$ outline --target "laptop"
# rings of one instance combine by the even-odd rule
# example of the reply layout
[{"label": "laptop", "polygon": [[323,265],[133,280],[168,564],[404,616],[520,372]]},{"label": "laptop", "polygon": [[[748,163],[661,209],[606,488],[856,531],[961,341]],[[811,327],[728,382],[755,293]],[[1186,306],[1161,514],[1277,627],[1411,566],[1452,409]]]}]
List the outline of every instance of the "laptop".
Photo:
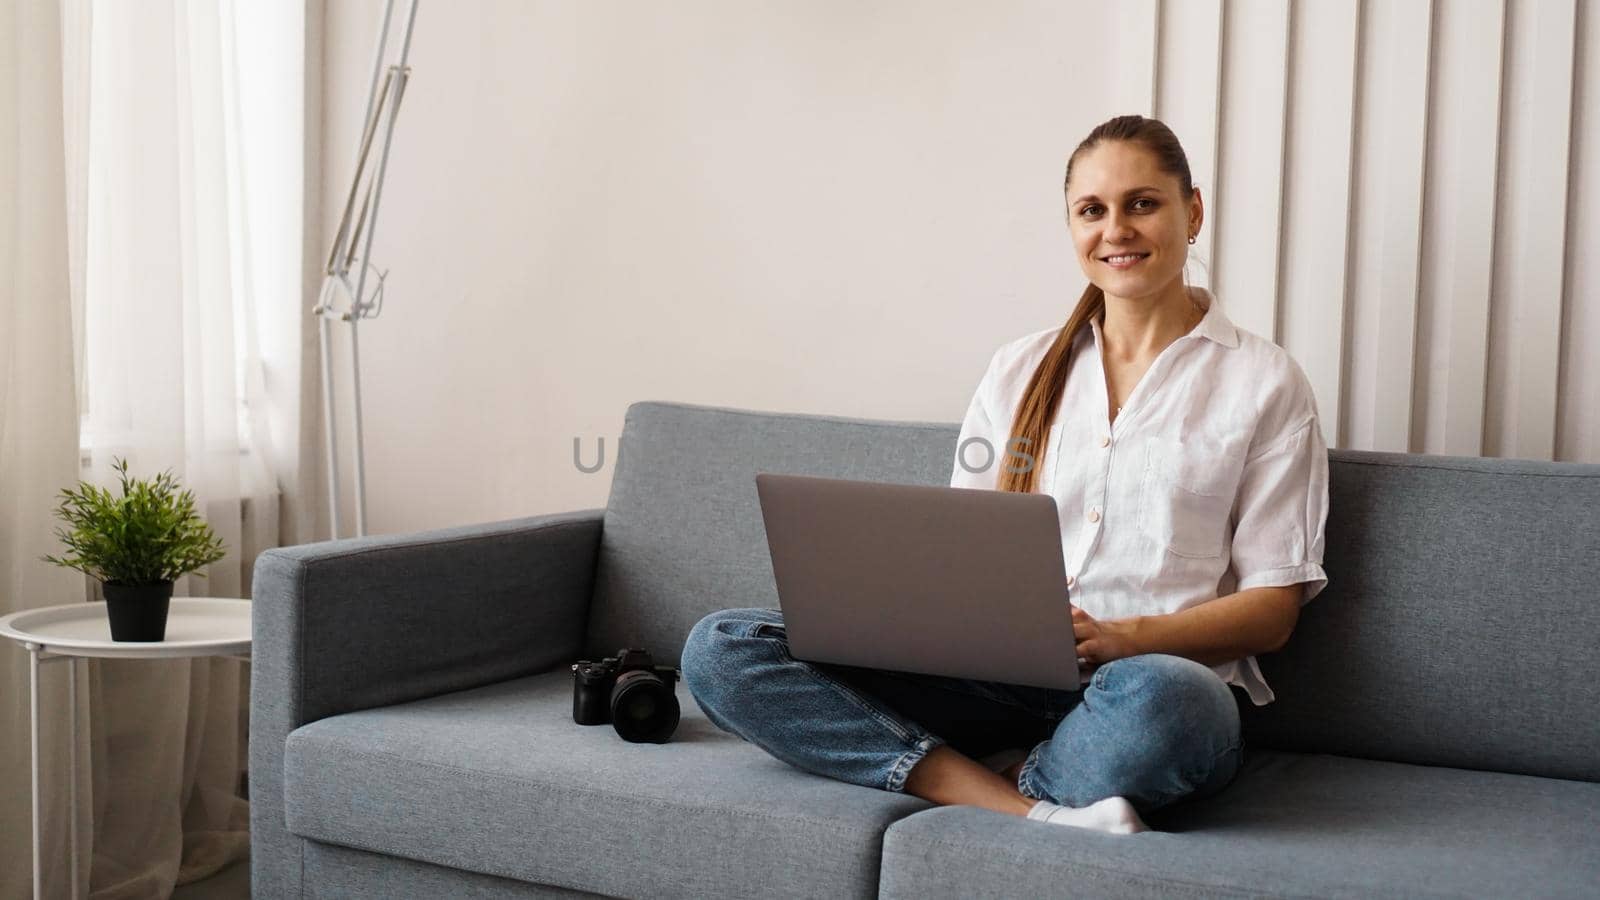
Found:
[{"label": "laptop", "polygon": [[802,660],[1077,691],[1080,683],[1056,503],[1050,496],[975,489],[889,484],[760,472],[756,483],[791,654]]}]

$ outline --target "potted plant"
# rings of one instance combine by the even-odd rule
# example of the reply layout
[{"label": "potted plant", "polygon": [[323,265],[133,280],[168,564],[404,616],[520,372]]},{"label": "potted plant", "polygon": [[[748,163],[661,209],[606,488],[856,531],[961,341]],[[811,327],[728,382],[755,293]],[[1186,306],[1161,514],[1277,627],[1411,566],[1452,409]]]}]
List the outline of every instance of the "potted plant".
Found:
[{"label": "potted plant", "polygon": [[117,641],[163,641],[174,579],[200,569],[225,557],[225,545],[196,513],[192,491],[179,491],[179,484],[168,471],[149,481],[129,477],[127,460],[117,459],[113,467],[121,479],[121,497],[114,497],[110,491],[81,481],[76,489],[63,489],[56,515],[68,525],[55,533],[70,552],[64,557],[45,556],[45,561],[84,572],[102,582],[112,638]]}]

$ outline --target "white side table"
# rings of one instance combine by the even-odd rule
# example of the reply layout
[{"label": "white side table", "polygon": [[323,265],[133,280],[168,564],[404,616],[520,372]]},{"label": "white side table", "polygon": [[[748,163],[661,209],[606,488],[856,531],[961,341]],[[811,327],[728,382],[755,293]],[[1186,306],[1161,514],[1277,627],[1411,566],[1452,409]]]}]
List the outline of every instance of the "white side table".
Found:
[{"label": "white side table", "polygon": [[0,636],[17,642],[30,653],[30,684],[32,755],[32,850],[34,899],[41,898],[41,843],[39,673],[41,664],[63,661],[69,662],[69,720],[71,729],[69,798],[71,897],[79,897],[77,829],[77,660],[81,658],[163,658],[227,656],[249,659],[251,644],[251,603],[247,600],[211,598],[172,598],[163,642],[119,642],[111,640],[106,609],[104,603],[77,603],[26,610],[0,617]]}]

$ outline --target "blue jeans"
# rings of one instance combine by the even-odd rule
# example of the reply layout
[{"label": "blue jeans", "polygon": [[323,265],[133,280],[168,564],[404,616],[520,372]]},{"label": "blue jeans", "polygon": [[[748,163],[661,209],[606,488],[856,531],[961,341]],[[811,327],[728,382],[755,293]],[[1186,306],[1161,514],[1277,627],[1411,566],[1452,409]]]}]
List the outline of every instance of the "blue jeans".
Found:
[{"label": "blue jeans", "polygon": [[712,723],[800,769],[850,783],[901,792],[913,767],[941,743],[975,759],[1008,748],[1030,748],[1018,778],[1018,790],[1027,797],[1079,808],[1110,796],[1125,796],[1142,816],[1180,800],[1208,796],[1222,790],[1236,775],[1242,756],[1238,707],[1229,686],[1209,668],[1183,657],[1149,653],[1102,664],[1085,687],[1077,692],[798,661],[791,656],[780,611],[768,609],[730,609],[707,615],[692,629],[680,659],[684,683]]}]

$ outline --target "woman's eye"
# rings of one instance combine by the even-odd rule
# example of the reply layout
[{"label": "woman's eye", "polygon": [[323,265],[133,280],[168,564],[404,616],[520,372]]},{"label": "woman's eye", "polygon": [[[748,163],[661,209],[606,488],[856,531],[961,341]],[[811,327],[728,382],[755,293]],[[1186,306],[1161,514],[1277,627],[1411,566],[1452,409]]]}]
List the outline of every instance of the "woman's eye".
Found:
[{"label": "woman's eye", "polygon": [[1101,207],[1097,205],[1084,206],[1080,211],[1080,215],[1086,217],[1092,217],[1100,214],[1101,210]]},{"label": "woman's eye", "polygon": [[1150,210],[1155,208],[1157,204],[1154,200],[1147,198],[1139,198],[1132,203],[1134,209],[1141,210]]}]

